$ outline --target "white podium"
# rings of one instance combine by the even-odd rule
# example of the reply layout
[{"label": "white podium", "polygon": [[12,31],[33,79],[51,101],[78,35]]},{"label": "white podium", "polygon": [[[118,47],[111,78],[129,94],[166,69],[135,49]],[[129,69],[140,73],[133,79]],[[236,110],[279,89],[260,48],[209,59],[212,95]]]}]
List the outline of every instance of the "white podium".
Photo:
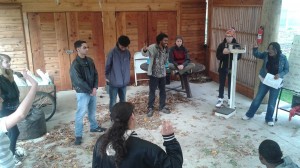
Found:
[{"label": "white podium", "polygon": [[229,101],[230,106],[228,107],[222,107],[218,109],[217,110],[215,114],[216,116],[220,116],[226,118],[226,119],[232,116],[236,113],[235,98],[236,88],[236,84],[237,66],[237,62],[238,54],[245,53],[246,53],[246,46],[243,47],[245,48],[237,49],[233,49],[233,45],[231,44],[229,44],[229,49],[230,51],[233,55],[233,59],[231,73],[231,81],[230,98],[230,103]]}]

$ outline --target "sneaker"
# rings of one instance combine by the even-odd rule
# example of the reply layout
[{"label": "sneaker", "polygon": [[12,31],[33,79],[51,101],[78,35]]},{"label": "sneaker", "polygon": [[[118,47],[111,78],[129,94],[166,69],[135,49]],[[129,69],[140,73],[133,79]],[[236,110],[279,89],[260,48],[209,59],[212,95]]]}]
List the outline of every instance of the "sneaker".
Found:
[{"label": "sneaker", "polygon": [[81,145],[82,141],[82,137],[76,137],[75,141],[75,145]]},{"label": "sneaker", "polygon": [[216,106],[217,107],[221,107],[223,104],[223,98],[219,98],[217,103]]},{"label": "sneaker", "polygon": [[242,117],[242,120],[250,120],[251,118],[245,115]]},{"label": "sneaker", "polygon": [[274,122],[272,121],[266,123],[270,126],[274,126]]},{"label": "sneaker", "polygon": [[23,148],[19,147],[17,147],[15,151],[15,155],[19,158],[24,158],[22,157],[27,156],[26,152]]},{"label": "sneaker", "polygon": [[148,117],[152,117],[154,112],[152,108],[148,108],[147,118]]},{"label": "sneaker", "polygon": [[103,128],[99,126],[98,127],[94,129],[90,129],[90,132],[102,132],[106,131],[106,128]]},{"label": "sneaker", "polygon": [[171,113],[169,109],[165,107],[161,109],[160,112],[167,114],[170,114]]},{"label": "sneaker", "polygon": [[19,159],[15,154],[14,156],[15,166],[18,166],[22,164],[20,157]]},{"label": "sneaker", "polygon": [[230,99],[228,99],[227,102],[228,108],[230,105]]}]

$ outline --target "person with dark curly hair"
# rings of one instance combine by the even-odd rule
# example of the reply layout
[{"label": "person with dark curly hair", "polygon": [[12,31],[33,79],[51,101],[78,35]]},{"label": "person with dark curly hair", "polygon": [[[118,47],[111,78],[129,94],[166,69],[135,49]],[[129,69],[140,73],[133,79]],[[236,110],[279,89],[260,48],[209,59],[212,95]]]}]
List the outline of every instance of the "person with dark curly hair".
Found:
[{"label": "person with dark curly hair", "polygon": [[130,45],[130,40],[127,36],[123,35],[121,35],[118,39],[118,40],[115,47],[108,53],[106,62],[105,71],[106,80],[109,87],[109,95],[110,99],[109,106],[110,113],[113,106],[116,102],[117,96],[118,94],[120,102],[125,102],[126,100],[126,88],[130,81],[130,63],[131,55],[129,50],[128,49],[129,43]]},{"label": "person with dark curly hair", "polygon": [[135,116],[133,112],[134,108],[134,105],[128,102],[119,102],[113,106],[111,115],[113,120],[113,124],[106,133],[99,137],[94,148],[93,155],[92,167],[95,168],[152,168],[156,167],[163,168],[181,168],[183,163],[183,157],[181,148],[179,143],[174,136],[174,132],[172,124],[168,121],[164,121],[162,124],[161,134],[162,134],[164,141],[164,145],[166,149],[166,152],[158,146],[148,141],[142,139],[138,137],[134,130],[136,121]]},{"label": "person with dark curly hair", "polygon": [[241,118],[244,120],[248,120],[254,117],[254,115],[261,104],[261,103],[268,91],[269,93],[269,97],[266,116],[265,117],[265,122],[270,126],[274,126],[273,116],[275,108],[277,98],[279,94],[280,88],[277,88],[277,89],[267,85],[262,82],[267,74],[268,73],[274,75],[274,79],[283,78],[289,71],[289,64],[287,59],[285,55],[282,54],[280,45],[276,42],[271,42],[268,47],[267,52],[260,52],[259,53],[257,43],[254,47],[253,50],[253,54],[255,57],[263,60],[263,64],[261,69],[259,73],[259,77],[261,81],[259,85],[259,86],[255,99],[253,100],[249,109],[246,113],[244,117]]},{"label": "person with dark curly hair", "polygon": [[267,168],[299,168],[299,166],[293,162],[291,158],[289,156],[283,157],[283,154],[280,148],[280,147],[275,141],[267,139],[268,140],[264,140],[259,146],[259,160],[260,160],[262,164],[266,165]]},{"label": "person with dark curly hair", "polygon": [[158,87],[159,89],[159,111],[166,114],[170,114],[170,110],[166,105],[166,92],[165,88],[166,82],[166,68],[165,66],[168,61],[169,54],[168,51],[168,35],[164,33],[161,33],[156,36],[156,43],[152,44],[147,47],[146,45],[142,48],[141,52],[143,56],[149,57],[149,64],[147,74],[149,77],[149,88],[148,109],[147,116],[152,117],[154,112],[155,92]]}]

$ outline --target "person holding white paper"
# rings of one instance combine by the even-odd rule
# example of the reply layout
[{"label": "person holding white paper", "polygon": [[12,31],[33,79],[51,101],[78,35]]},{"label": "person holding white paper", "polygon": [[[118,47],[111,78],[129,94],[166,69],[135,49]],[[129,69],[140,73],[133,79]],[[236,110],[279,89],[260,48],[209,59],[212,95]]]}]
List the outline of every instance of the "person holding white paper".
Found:
[{"label": "person holding white paper", "polygon": [[277,98],[279,94],[280,88],[274,88],[267,85],[263,83],[265,77],[266,77],[267,73],[274,75],[274,79],[277,80],[284,77],[289,71],[289,65],[286,56],[282,54],[280,45],[276,42],[271,42],[268,47],[267,51],[265,52],[260,52],[259,53],[257,43],[254,47],[253,50],[253,54],[256,58],[263,59],[263,64],[259,74],[259,78],[261,79],[256,97],[255,98],[252,102],[250,107],[244,117],[241,118],[244,120],[248,120],[254,117],[254,113],[255,114],[267,92],[269,92],[269,98],[268,102],[267,111],[265,118],[266,123],[270,126],[274,126],[273,116]]}]

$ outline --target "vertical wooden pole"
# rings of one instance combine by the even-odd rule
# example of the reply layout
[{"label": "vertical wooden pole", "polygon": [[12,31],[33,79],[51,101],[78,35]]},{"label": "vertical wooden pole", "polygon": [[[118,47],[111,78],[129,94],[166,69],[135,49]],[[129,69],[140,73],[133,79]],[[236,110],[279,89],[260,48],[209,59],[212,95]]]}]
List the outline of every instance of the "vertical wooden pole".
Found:
[{"label": "vertical wooden pole", "polygon": [[[259,51],[262,51],[266,50],[270,42],[276,42],[277,40],[279,29],[280,20],[281,8],[282,0],[264,0],[263,3],[262,9],[261,24],[264,28],[263,42],[259,47]],[[263,64],[263,60],[259,59],[258,58],[256,69],[256,74],[259,74],[261,68]],[[260,80],[257,76],[255,83],[255,92],[254,90],[255,95],[253,96],[256,96],[258,90],[259,82],[260,84]],[[264,99],[262,103],[267,103],[267,102],[269,95],[267,94]]]}]

